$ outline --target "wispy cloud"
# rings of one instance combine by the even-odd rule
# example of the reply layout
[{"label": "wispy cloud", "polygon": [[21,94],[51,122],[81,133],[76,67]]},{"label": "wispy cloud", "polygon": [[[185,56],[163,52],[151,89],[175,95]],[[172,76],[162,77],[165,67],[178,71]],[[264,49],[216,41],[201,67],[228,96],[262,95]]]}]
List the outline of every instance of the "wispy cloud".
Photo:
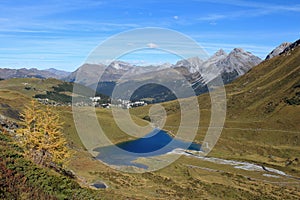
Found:
[{"label": "wispy cloud", "polygon": [[225,18],[227,18],[227,16],[222,14],[210,14],[206,16],[204,16],[197,18],[197,20],[204,21],[213,21]]},{"label": "wispy cloud", "polygon": [[24,37],[13,37],[13,40],[9,40],[7,43],[3,40],[0,50],[0,61],[1,59],[0,67],[10,67],[17,68],[28,67],[49,68],[53,67],[57,68],[64,69],[71,71],[75,69],[81,65],[85,61],[91,50],[95,48],[98,44],[106,38],[104,37],[91,37],[83,38],[85,37],[75,38],[54,38],[45,40],[44,38],[39,39],[31,38],[31,37],[24,39]]},{"label": "wispy cloud", "polygon": [[244,31],[238,30],[230,30],[228,31],[218,31],[220,32],[212,31],[204,31],[196,33],[191,33],[190,36],[198,41],[216,40],[216,39],[220,40],[221,39],[230,41],[243,39],[243,40],[248,41],[254,38],[253,35],[255,35],[255,39],[265,40],[265,41],[271,38],[286,38],[293,37],[297,38],[299,36],[300,32],[288,31],[278,32],[262,30],[252,30],[251,32],[248,30]]},{"label": "wispy cloud", "polygon": [[34,4],[30,3],[26,4],[19,4],[12,2],[7,3],[5,2],[1,2],[0,5],[0,13],[13,13],[14,16],[24,18],[32,18],[50,15],[54,15],[58,13],[61,13],[76,10],[83,10],[86,8],[96,7],[105,4],[105,2],[104,1],[82,0],[64,1],[55,0],[51,1],[41,1],[40,3]]},{"label": "wispy cloud", "polygon": [[89,9],[95,9],[107,3],[103,1],[84,0],[62,1],[54,0],[52,1],[43,1],[37,4],[29,3],[18,4],[10,2],[0,2],[0,32],[29,33],[61,31],[74,31],[78,30],[83,31],[113,31],[139,27],[138,25],[131,23],[123,23],[118,20],[111,21],[92,19],[88,18],[84,19],[75,17],[68,17],[69,12],[89,13]]},{"label": "wispy cloud", "polygon": [[[5,61],[5,66],[11,63],[21,63],[17,66],[22,67],[23,61],[33,67],[37,65],[47,67],[73,66],[78,66],[98,44],[115,34],[132,29],[153,26],[174,29],[190,36],[201,44],[204,48],[213,53],[220,48],[230,51],[233,47],[240,47],[262,57],[278,43],[299,38],[300,29],[296,25],[300,10],[300,2],[293,0],[282,2],[278,0],[270,1],[248,0],[218,0],[162,1],[157,0],[124,2],[120,1],[94,0],[53,0],[49,1],[43,0],[37,2],[33,0],[23,1],[0,1],[0,41],[1,45],[0,52],[0,68]],[[195,53],[195,49],[191,49],[185,44],[181,44],[176,40],[176,45],[168,47],[173,48],[182,47],[189,56]],[[160,49],[164,45],[156,39],[143,42],[144,47],[156,48],[158,43]],[[114,51],[120,46],[111,46],[108,50]],[[136,46],[127,41],[124,45]],[[135,60],[143,60],[142,55]],[[275,22],[280,19],[280,23]]]},{"label": "wispy cloud", "polygon": [[225,0],[227,1],[219,0],[196,0],[194,1],[201,2],[206,2],[216,4],[232,5],[233,6],[249,8],[254,8],[265,9],[265,10],[270,12],[271,11],[275,12],[278,11],[289,11],[300,12],[300,4],[288,5],[282,4],[268,3],[253,1],[232,0]]},{"label": "wispy cloud", "polygon": [[220,0],[196,0],[194,1],[200,2],[204,2],[214,4],[220,4],[234,6],[238,8],[240,8],[233,11],[229,12],[210,14],[199,17],[197,20],[202,21],[207,21],[214,22],[218,20],[225,19],[233,19],[243,17],[257,17],[276,13],[287,12],[300,12],[300,4],[292,5],[273,4],[269,3],[264,3],[251,1],[231,0],[226,1]]},{"label": "wispy cloud", "polygon": [[24,21],[20,21],[16,23],[12,23],[13,20],[11,21],[0,22],[1,26],[0,28],[0,32],[33,32],[31,33],[38,32],[42,32],[65,31],[72,31],[76,30],[85,31],[114,31],[127,29],[132,28],[136,28],[140,26],[132,23],[119,23],[105,22],[101,22],[85,20],[62,20],[58,21],[52,20],[44,20]]}]

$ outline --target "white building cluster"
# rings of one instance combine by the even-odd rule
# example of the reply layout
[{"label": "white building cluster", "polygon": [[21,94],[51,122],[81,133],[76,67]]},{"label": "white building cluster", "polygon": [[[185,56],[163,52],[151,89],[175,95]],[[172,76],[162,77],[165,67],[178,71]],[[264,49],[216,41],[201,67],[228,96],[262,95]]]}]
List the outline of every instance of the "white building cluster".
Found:
[{"label": "white building cluster", "polygon": [[[128,100],[119,99],[111,101],[113,102],[111,103],[101,103],[101,97],[89,97],[89,101],[87,98],[88,101],[82,101],[74,103],[73,102],[73,106],[82,107],[90,106],[95,107],[101,107],[106,108],[117,107],[125,109],[129,109],[131,108],[143,106],[147,105],[148,104],[143,101],[138,101],[132,102]],[[72,103],[65,103],[65,104],[53,101],[53,100],[37,98],[37,101],[42,104],[52,106],[72,106]]]},{"label": "white building cluster", "polygon": [[113,100],[112,102],[114,103],[110,106],[114,106],[122,108],[129,109],[134,107],[138,107],[147,105],[148,104],[143,101],[138,101],[132,102],[128,100],[116,99],[118,100]]}]

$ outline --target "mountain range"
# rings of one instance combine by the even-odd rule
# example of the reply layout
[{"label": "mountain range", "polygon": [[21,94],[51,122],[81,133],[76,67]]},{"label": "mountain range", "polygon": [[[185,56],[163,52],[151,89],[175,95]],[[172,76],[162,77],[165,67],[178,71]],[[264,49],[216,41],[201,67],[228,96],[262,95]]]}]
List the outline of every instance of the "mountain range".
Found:
[{"label": "mountain range", "polygon": [[41,79],[50,78],[61,79],[69,75],[71,73],[61,70],[59,70],[52,68],[44,70],[40,70],[35,68],[28,69],[24,68],[18,69],[0,68],[0,77],[1,79],[20,78],[43,78]]},{"label": "mountain range", "polygon": [[[239,78],[230,83],[225,86],[226,92],[226,120],[222,134],[215,151],[216,155],[228,155],[229,151],[234,158],[239,155],[244,158],[253,159],[255,154],[259,155],[254,160],[287,167],[284,163],[284,159],[294,156],[299,156],[300,152],[298,148],[300,143],[299,137],[300,123],[299,113],[300,109],[300,39],[290,45],[290,47],[272,58],[264,61]],[[170,115],[171,120],[167,120],[166,130],[173,131],[173,127],[179,124],[181,116],[181,110],[180,106],[175,106],[179,103],[175,101],[170,101],[162,104],[166,110]],[[210,94],[206,93],[198,96],[198,100],[202,119],[211,118],[211,109]],[[282,165],[269,158],[275,154],[283,159]],[[207,129],[199,129],[199,140],[202,141]],[[135,113],[142,118],[146,118],[149,114],[139,110]],[[211,121],[202,120],[201,127],[210,126]],[[290,167],[300,168],[299,162]],[[192,105],[189,109],[193,110]]]},{"label": "mountain range", "polygon": [[[99,92],[111,96],[116,85],[122,89],[124,96],[121,98],[131,98],[131,100],[152,99],[151,103],[172,100],[176,98],[171,90],[180,88],[182,92],[192,85],[197,95],[207,91],[207,84],[219,75],[222,76],[224,83],[229,83],[238,77],[242,75],[262,61],[260,58],[255,56],[249,52],[247,52],[240,48],[235,48],[228,55],[222,48],[207,60],[203,60],[198,57],[190,58],[178,61],[176,64],[167,64],[152,66],[140,66],[132,65],[128,63],[120,61],[113,61],[110,65],[106,66],[102,64],[85,64],[72,73],[63,80],[70,82],[76,81],[76,82],[95,89]],[[137,85],[142,86],[133,95],[129,92]],[[187,84],[183,79],[188,80]],[[75,77],[80,73],[80,77]]]},{"label": "mountain range", "polygon": [[238,76],[242,75],[246,72],[252,67],[258,64],[262,61],[261,59],[244,50],[236,47],[233,51],[228,54],[221,49],[208,59],[209,60],[204,61],[198,57],[189,58],[184,60],[180,60],[174,65],[170,64],[143,66],[143,67],[120,61],[113,61],[110,65],[106,66],[102,64],[85,64],[80,67],[75,71],[70,74],[65,80],[70,82],[74,81],[78,72],[83,73],[85,78],[77,81],[87,86],[92,85],[96,78],[97,80],[102,73],[101,82],[109,81],[113,81],[117,82],[126,72],[126,77],[132,77],[143,75],[157,71],[164,71],[170,69],[176,69],[185,68],[185,74],[191,74],[189,75],[200,73],[205,77],[206,77],[205,81],[208,82],[212,79],[218,74],[227,73],[234,73]]},{"label": "mountain range", "polygon": [[[281,52],[253,67],[245,74],[225,86],[227,107],[225,124],[218,142],[207,158],[202,158],[189,152],[167,167],[157,172],[139,173],[124,173],[110,168],[88,155],[78,137],[70,108],[66,105],[53,109],[64,122],[63,129],[71,147],[77,154],[71,158],[69,167],[79,178],[71,180],[67,176],[62,176],[46,167],[36,165],[23,155],[23,151],[16,143],[8,133],[1,130],[7,126],[7,119],[1,121],[1,117],[14,116],[18,119],[19,114],[31,100],[33,95],[50,91],[55,88],[67,89],[64,82],[54,79],[13,79],[0,81],[1,89],[0,122],[1,173],[3,181],[2,187],[5,195],[3,199],[13,199],[25,194],[32,197],[31,190],[39,199],[50,199],[49,194],[53,195],[53,199],[60,198],[78,197],[82,199],[97,199],[96,197],[107,199],[127,199],[138,198],[157,199],[157,191],[162,199],[182,198],[193,199],[201,198],[206,199],[272,199],[299,199],[300,149],[299,131],[300,127],[299,115],[300,107],[300,39]],[[197,97],[201,114],[198,131],[194,141],[202,143],[208,129],[217,129],[211,119],[211,107],[210,94],[206,93]],[[119,130],[110,109],[97,109],[96,114],[103,129],[107,132],[114,144],[125,141],[129,141],[133,138]],[[170,101],[162,104],[167,114],[164,130],[176,133],[181,123],[182,114],[180,106],[177,101]],[[138,124],[144,127],[142,119],[148,119],[151,105],[130,109],[131,118]],[[184,75],[201,73],[197,71],[190,73],[189,68],[179,65],[175,66],[161,66],[163,71],[177,68]],[[136,161],[146,164],[150,162],[166,161],[169,156],[175,156],[172,152],[161,157],[147,158]],[[88,190],[96,179],[108,183],[110,189]],[[190,116],[189,111],[196,109],[192,104],[187,107],[186,115]],[[24,89],[24,82],[33,86],[30,90]],[[63,90],[61,94],[72,94],[68,91]],[[83,185],[82,189],[75,181]],[[95,196],[82,196],[86,195],[95,194]],[[243,163],[250,163],[244,167]],[[47,195],[43,198],[43,192]]]},{"label": "mountain range", "polygon": [[[63,80],[67,82],[76,82],[94,89],[98,92],[111,96],[116,86],[120,87],[125,95],[123,98],[131,98],[131,100],[150,99],[150,103],[172,100],[176,98],[172,90],[180,88],[183,92],[188,87],[192,86],[197,95],[208,91],[207,84],[213,80],[219,75],[222,77],[224,84],[229,83],[247,72],[253,67],[262,62],[260,58],[240,48],[236,48],[227,54],[224,50],[220,49],[207,60],[203,60],[198,57],[194,57],[181,60],[174,64],[170,64],[143,66],[133,65],[129,63],[121,61],[115,61],[108,65],[100,64],[91,64],[87,63],[81,66],[72,73],[55,69],[39,70],[34,68],[30,69],[0,69],[0,78],[4,79],[13,78],[35,77],[38,78],[54,78]],[[292,48],[293,43],[284,42],[268,54],[265,60],[268,60],[279,55],[287,49]],[[137,85],[141,85],[132,95],[131,90]],[[184,80],[183,79],[187,80],[187,84]],[[117,97],[122,98],[122,96]]]}]

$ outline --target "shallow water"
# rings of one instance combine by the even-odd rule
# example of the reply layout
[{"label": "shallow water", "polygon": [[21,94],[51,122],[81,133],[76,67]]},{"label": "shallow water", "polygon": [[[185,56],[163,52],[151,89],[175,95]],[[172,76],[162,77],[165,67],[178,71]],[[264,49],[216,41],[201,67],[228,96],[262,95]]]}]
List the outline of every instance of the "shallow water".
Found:
[{"label": "shallow water", "polygon": [[91,185],[91,186],[96,188],[97,189],[104,189],[108,187],[103,183],[102,182],[98,182]]},{"label": "shallow water", "polygon": [[160,155],[165,154],[174,150],[178,148],[186,149],[198,151],[200,150],[200,145],[195,143],[189,143],[181,140],[173,139],[166,131],[160,130],[155,129],[150,133],[143,137],[132,141],[123,142],[115,145],[104,147],[98,148],[94,150],[100,153],[96,158],[106,163],[111,165],[128,166],[134,166],[146,169],[149,168],[145,165],[131,162],[141,157],[147,157]]}]

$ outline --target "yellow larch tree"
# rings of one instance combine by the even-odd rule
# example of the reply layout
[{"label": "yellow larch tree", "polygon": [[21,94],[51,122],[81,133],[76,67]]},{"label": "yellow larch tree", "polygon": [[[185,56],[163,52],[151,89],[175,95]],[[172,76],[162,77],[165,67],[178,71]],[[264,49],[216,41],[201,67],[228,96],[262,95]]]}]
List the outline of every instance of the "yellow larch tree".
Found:
[{"label": "yellow larch tree", "polygon": [[70,156],[70,151],[67,145],[67,142],[62,132],[62,123],[60,122],[59,115],[52,111],[50,107],[46,107],[46,109],[41,109],[36,101],[32,100],[29,106],[28,105],[21,115],[22,122],[22,126],[17,132],[18,140],[23,148],[26,155],[30,157],[32,160],[38,164],[46,166],[62,166],[65,162]]}]

